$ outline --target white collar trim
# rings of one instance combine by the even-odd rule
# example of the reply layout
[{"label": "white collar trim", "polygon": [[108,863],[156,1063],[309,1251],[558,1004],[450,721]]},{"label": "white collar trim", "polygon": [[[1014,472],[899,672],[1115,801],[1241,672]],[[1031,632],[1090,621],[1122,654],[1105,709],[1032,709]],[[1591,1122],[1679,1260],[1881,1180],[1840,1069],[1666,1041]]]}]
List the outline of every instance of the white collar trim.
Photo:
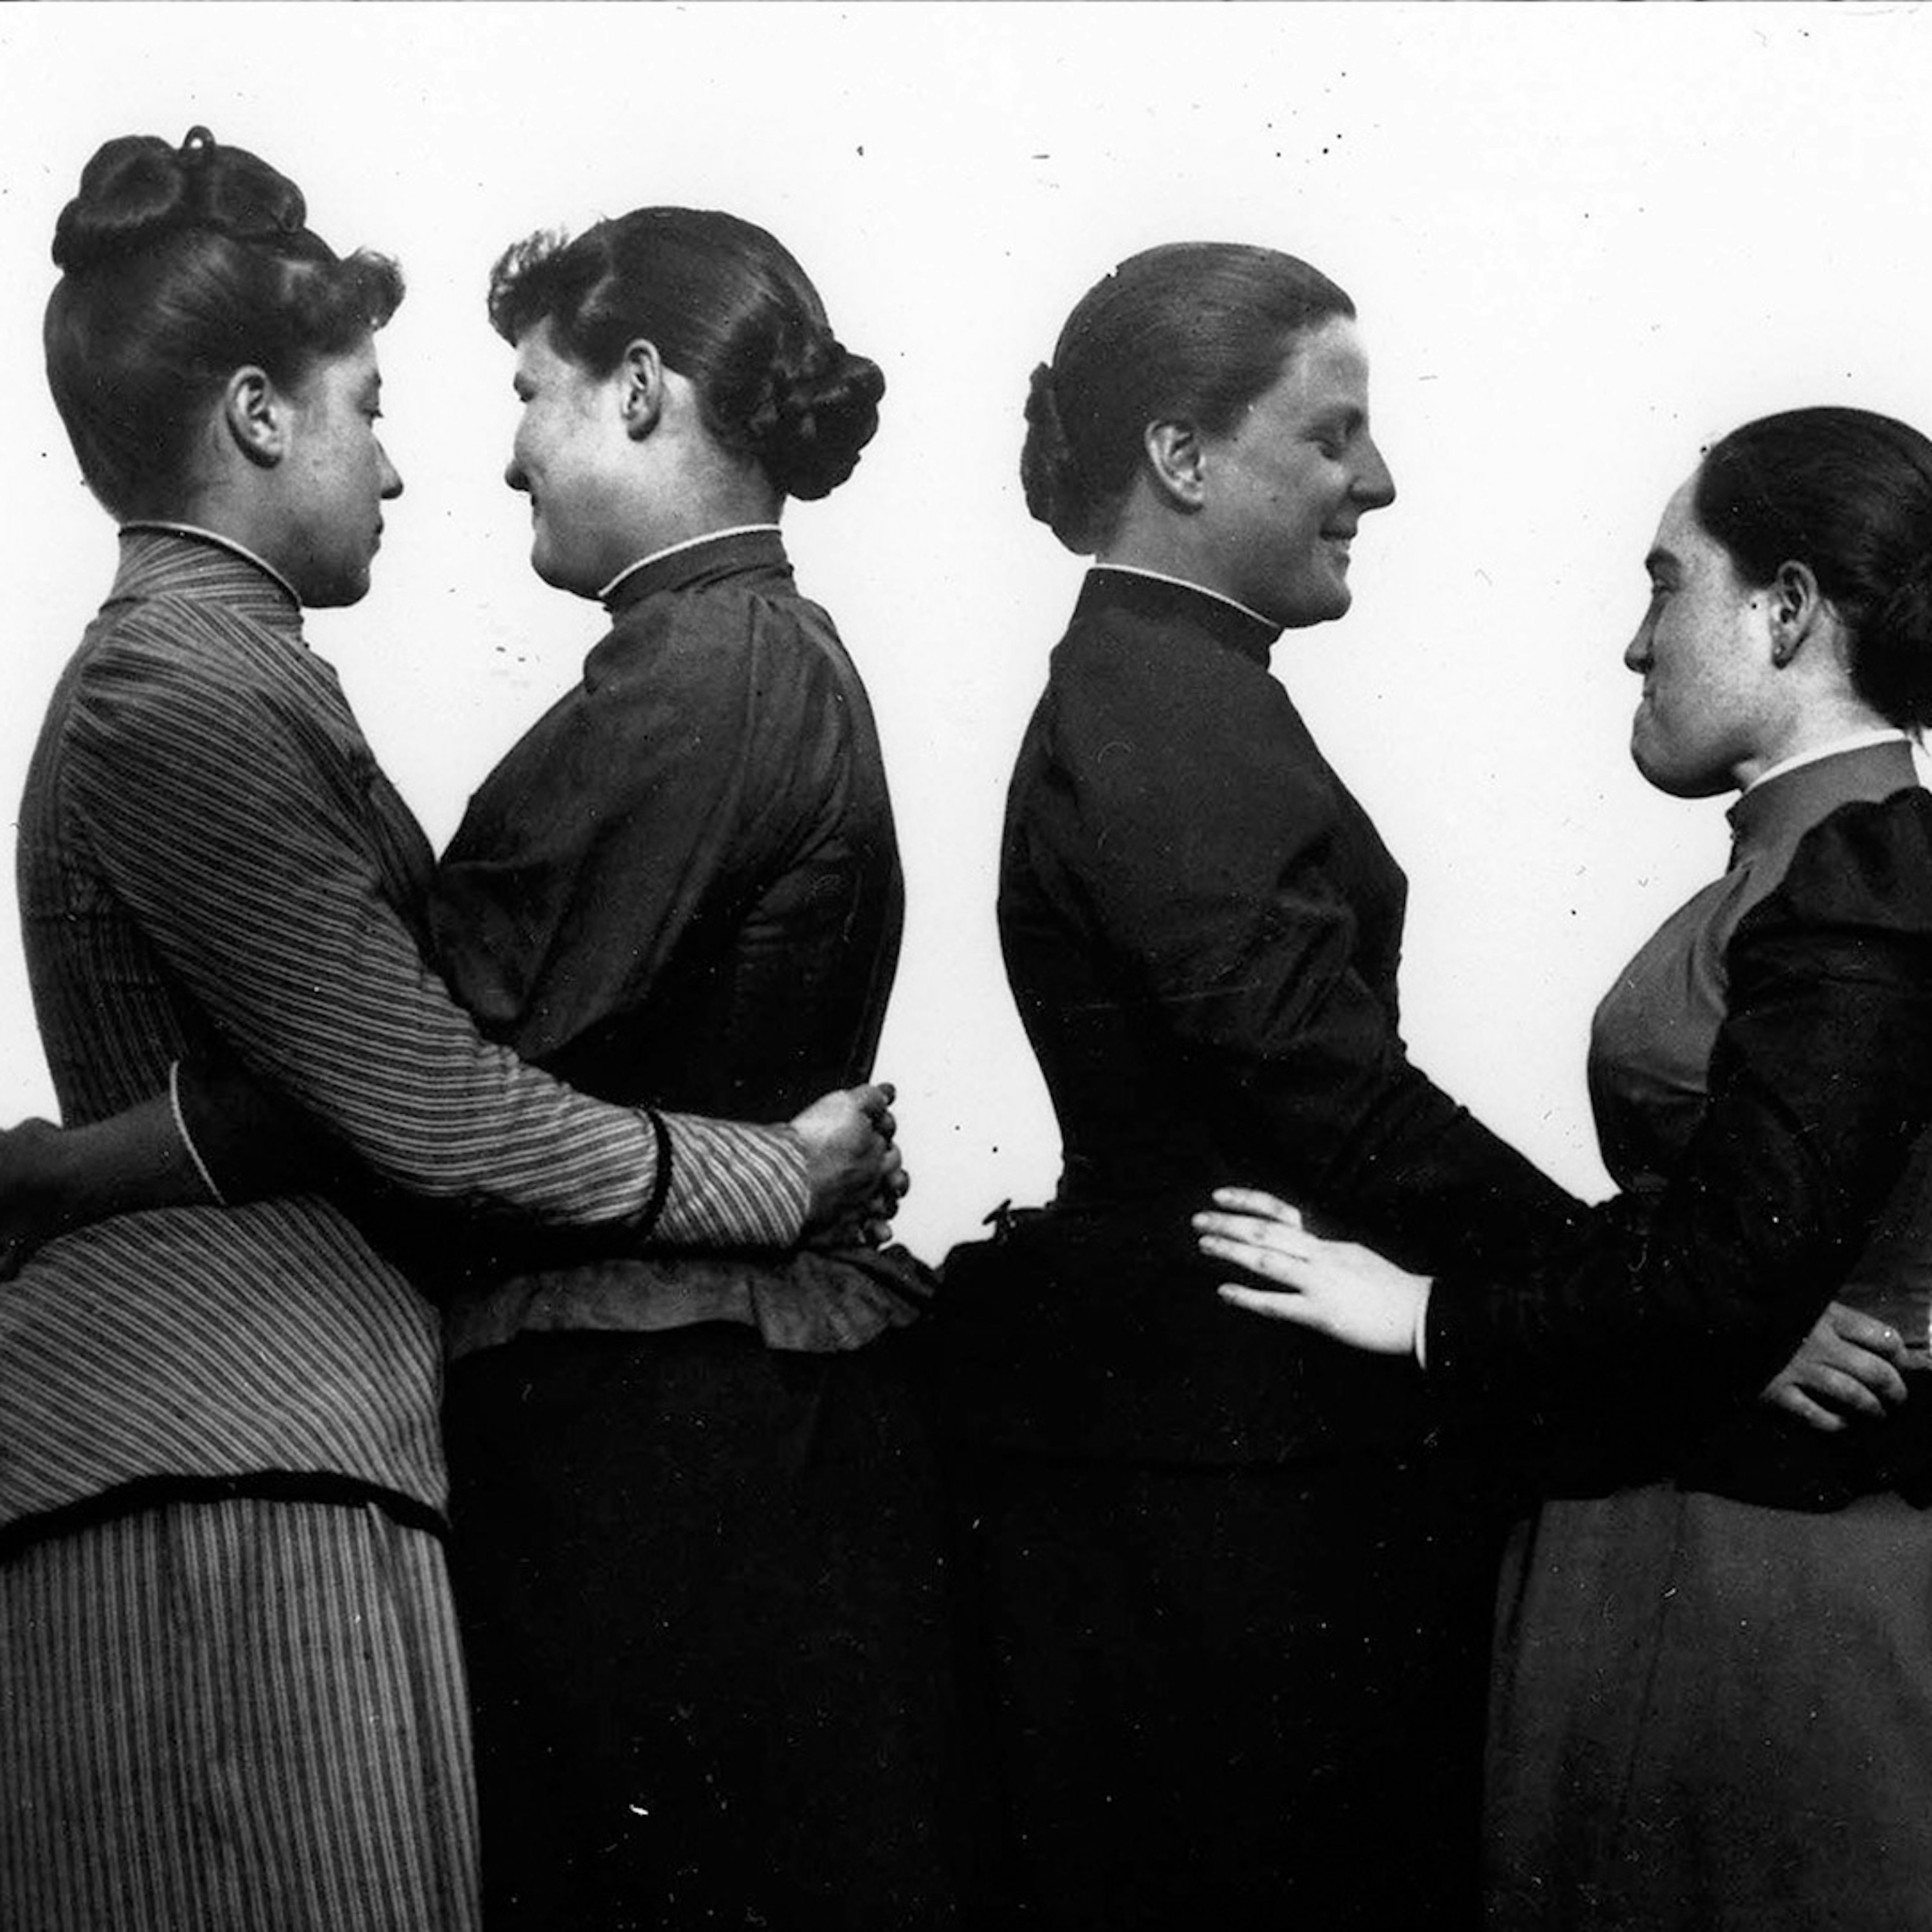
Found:
[{"label": "white collar trim", "polygon": [[774,522],[735,526],[709,532],[665,547],[643,556],[622,570],[597,593],[598,602],[608,602],[613,593],[629,578],[662,560],[703,544],[706,544],[728,537],[758,532],[779,532],[781,526]]},{"label": "white collar trim", "polygon": [[1096,560],[1092,568],[1137,576],[1188,589],[1228,605],[1276,634],[1282,628],[1248,606],[1220,591],[1180,577],[1142,566]]},{"label": "white collar trim", "polygon": [[1911,742],[1910,734],[1898,727],[1871,728],[1844,736],[1786,758],[1771,766],[1743,789],[1741,797],[1774,778],[1833,755],[1893,742]]},{"label": "white collar trim", "polygon": [[171,520],[143,518],[133,520],[120,526],[124,532],[152,530],[182,535],[206,540],[238,556],[259,568],[279,586],[299,610],[302,599],[287,579],[260,555],[227,536],[206,528]]}]

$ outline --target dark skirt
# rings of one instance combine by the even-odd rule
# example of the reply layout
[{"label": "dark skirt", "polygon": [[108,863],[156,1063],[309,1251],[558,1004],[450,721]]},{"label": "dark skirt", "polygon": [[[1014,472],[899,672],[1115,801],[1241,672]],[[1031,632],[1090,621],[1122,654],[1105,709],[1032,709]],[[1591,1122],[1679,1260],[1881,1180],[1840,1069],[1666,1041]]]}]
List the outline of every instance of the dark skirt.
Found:
[{"label": "dark skirt", "polygon": [[452,1370],[447,1414],[459,1556],[458,1599],[475,1691],[487,1922],[492,1931],[742,1927],[916,1932],[956,1922],[951,1636],[934,1474],[919,1393],[896,1337],[842,1354],[779,1354],[748,1331],[716,1323],[664,1334],[532,1335],[463,1360]]},{"label": "dark skirt", "polygon": [[1888,1492],[1818,1514],[1774,1509],[1659,1484],[1594,1500],[1549,1502],[1517,1531],[1504,1568],[1494,1680],[1486,1811],[1490,1924],[1510,1932],[1922,1932],[1932,1929],[1932,1516]]},{"label": "dark skirt", "polygon": [[1179,1927],[1310,1926],[1328,1932],[1409,1932],[1469,1926],[1474,1918],[1482,1688],[1496,1552],[1483,1517],[1455,1486],[1393,1457],[1359,1456],[1275,1466],[1139,1466],[981,1450],[967,1460],[963,1514],[985,1638],[993,1772],[1006,1808],[1006,1902],[994,1922],[1064,1932],[1169,1932]]}]

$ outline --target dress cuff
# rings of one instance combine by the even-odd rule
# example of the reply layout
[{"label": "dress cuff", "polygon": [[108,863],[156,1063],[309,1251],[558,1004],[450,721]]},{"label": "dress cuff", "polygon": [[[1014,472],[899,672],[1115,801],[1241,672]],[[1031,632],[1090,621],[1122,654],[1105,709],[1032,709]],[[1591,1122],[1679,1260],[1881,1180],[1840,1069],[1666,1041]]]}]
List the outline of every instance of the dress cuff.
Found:
[{"label": "dress cuff", "polygon": [[638,1225],[642,1235],[647,1238],[657,1227],[670,1191],[675,1160],[670,1135],[662,1117],[656,1109],[644,1108],[644,1116],[652,1130],[655,1148],[655,1177],[650,1196]]},{"label": "dress cuff", "polygon": [[791,1247],[800,1239],[810,1202],[804,1143],[790,1127],[725,1123],[695,1116],[665,1114],[653,1117],[669,1149],[667,1180],[654,1232],[658,1244],[688,1247]]},{"label": "dress cuff", "polygon": [[177,1059],[170,1064],[168,1094],[169,1104],[176,1130],[206,1190],[215,1204],[224,1206],[229,1204],[190,1131],[182,1099],[181,1089],[182,1063]]}]

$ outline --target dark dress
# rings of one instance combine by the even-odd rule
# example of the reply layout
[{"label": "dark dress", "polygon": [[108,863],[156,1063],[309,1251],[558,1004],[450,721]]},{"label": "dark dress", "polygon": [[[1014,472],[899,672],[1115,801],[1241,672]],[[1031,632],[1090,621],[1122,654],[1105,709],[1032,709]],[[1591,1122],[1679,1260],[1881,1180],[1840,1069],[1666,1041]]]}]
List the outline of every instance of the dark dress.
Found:
[{"label": "dark dress", "polygon": [[[949,1696],[936,1502],[922,1410],[893,1331],[917,1313],[925,1289],[914,1268],[871,1256],[571,1257],[552,1238],[502,1253],[452,1298],[449,1427],[458,1600],[476,1691],[487,1918],[493,1928],[770,1926],[910,1932],[950,1922],[952,1880],[942,1814]],[[880,747],[863,689],[826,615],[799,595],[776,530],[727,533],[652,560],[621,582],[582,682],[539,722],[479,789],[438,873],[438,950],[454,988],[490,1033],[590,1093],[754,1119],[785,1118],[821,1092],[868,1077],[900,938],[902,889]]]},{"label": "dark dress", "polygon": [[1408,1065],[1395,995],[1406,884],[1365,814],[1323,759],[1268,663],[1274,631],[1240,607],[1189,586],[1105,568],[1090,573],[1022,748],[1009,798],[999,911],[1010,980],[1060,1118],[1065,1171],[1054,1204],[949,1260],[942,1352],[972,1490],[967,1514],[983,1586],[998,1762],[1012,1814],[1016,1922],[1050,1926],[1414,1926],[1465,1918],[1472,1903],[1477,1742],[1490,1548],[1475,1506],[1450,1507],[1424,1461],[1429,1425],[1414,1366],[1360,1357],[1226,1307],[1188,1226],[1214,1186],[1243,1180],[1300,1201],[1332,1226],[1428,1267],[1473,1252],[1501,1259],[1568,1234],[1574,1204]]},{"label": "dark dress", "polygon": [[[1750,1326],[1708,1304],[1688,1339],[1672,1336],[1667,1282],[1634,1268],[1619,1298],[1666,1288],[1651,1337],[1704,1382],[1691,1412],[1719,1422],[1671,1451],[1659,1480],[1547,1502],[1518,1529],[1504,1574],[1488,1780],[1490,1890],[1492,1924],[1551,1932],[1910,1932],[1932,1926],[1932,1522],[1924,1502],[1923,1460],[1871,1466],[1893,1430],[1859,1425],[1845,1439],[1732,1412],[1802,1306],[1739,1381],[1709,1354],[1753,1352]],[[1772,777],[1734,808],[1730,870],[1677,913],[1635,957],[1598,1010],[1591,1055],[1599,1132],[1612,1172],[1627,1189],[1713,1173],[1717,1156],[1696,1138],[1721,1079],[1720,1104],[1760,1106],[1774,1095],[1804,1124],[1802,1137],[1755,1126],[1729,1130],[1763,1184],[1708,1200],[1736,1201],[1749,1238],[1693,1278],[1719,1282],[1742,1261],[1742,1279],[1774,1308],[1786,1282],[1780,1252],[1787,1244],[1822,1270],[1810,1276],[1810,1302],[1858,1238],[1859,1169],[1896,1172],[1902,1118],[1886,1108],[1920,1104],[1868,1068],[1873,1047],[1924,1078],[1926,1000],[1918,989],[1886,985],[1923,960],[1931,887],[1919,852],[1924,808],[1916,799],[1832,820],[1915,784],[1902,743],[1844,752]],[[1656,1450],[1670,1381],[1653,1367],[1619,1406],[1642,1418],[1637,1440],[1618,1458]],[[1800,864],[1769,936],[1744,925]],[[1896,1269],[1882,1249],[1868,1251],[1844,1298]],[[1820,1090],[1818,1072],[1876,1110],[1861,1120]]]}]

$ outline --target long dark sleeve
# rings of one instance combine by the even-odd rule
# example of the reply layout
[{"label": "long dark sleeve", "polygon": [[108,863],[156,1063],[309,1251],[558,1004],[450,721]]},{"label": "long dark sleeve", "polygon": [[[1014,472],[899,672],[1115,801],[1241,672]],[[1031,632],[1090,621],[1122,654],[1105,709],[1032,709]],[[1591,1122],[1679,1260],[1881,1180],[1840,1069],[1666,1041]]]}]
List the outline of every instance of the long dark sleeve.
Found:
[{"label": "long dark sleeve", "polygon": [[999,918],[1009,978],[1062,1127],[1064,1174],[1052,1208],[1010,1220],[997,1240],[948,1262],[951,1358],[970,1428],[998,1440],[1077,1454],[1251,1463],[1419,1444],[1432,1422],[1412,1364],[1352,1354],[1281,1324],[1258,1324],[1221,1302],[1189,1222],[1216,1186],[1245,1182],[1285,1194],[1334,1227],[1433,1269],[1476,1251],[1501,1262],[1570,1234],[1579,1211],[1569,1198],[1417,1071],[1402,1048],[1396,989],[1406,884],[1366,814],[1328,766],[1268,664],[1274,633],[1252,614],[1189,586],[1104,569],[1090,574],[1018,753],[1007,805]]},{"label": "long dark sleeve", "polygon": [[1781,885],[1741,922],[1726,955],[1732,1001],[1713,1056],[1711,1105],[1669,1187],[1652,1202],[1625,1198],[1600,1216],[1590,1237],[1556,1261],[1498,1277],[1492,1270],[1460,1268],[1438,1278],[1430,1304],[1427,1344],[1431,1373],[1468,1393],[1532,1416],[1594,1411],[1661,1443],[1679,1440],[1723,1403],[1749,1396],[1783,1364],[1856,1258],[1932,1112],[1932,797],[1916,790],[1840,809],[1802,841]]},{"label": "long dark sleeve", "polygon": [[[1574,1204],[1411,1064],[1400,1036],[1394,984],[1406,885],[1368,820],[1322,758],[1286,694],[1258,664],[1192,640],[1153,634],[1082,652],[1054,682],[1039,727],[1044,776],[1032,789],[1028,858],[1057,902],[1092,925],[1095,955],[1114,962],[1109,997],[1139,1038],[1160,1042],[1160,1084],[1192,1097],[1192,1112],[1216,1124],[1221,1179],[1269,1186],[1378,1246],[1431,1265],[1554,1238],[1570,1226]],[[1083,995],[1044,957],[1014,973],[1030,1026],[1078,1040]],[[1105,1061],[1114,1049],[1089,1028],[1090,1058]],[[1094,1113],[1075,1093],[1060,1112],[1077,1120]],[[1051,1071],[1070,1059],[1050,1042],[1042,1054]],[[1024,907],[1006,923],[1024,946]]]}]

